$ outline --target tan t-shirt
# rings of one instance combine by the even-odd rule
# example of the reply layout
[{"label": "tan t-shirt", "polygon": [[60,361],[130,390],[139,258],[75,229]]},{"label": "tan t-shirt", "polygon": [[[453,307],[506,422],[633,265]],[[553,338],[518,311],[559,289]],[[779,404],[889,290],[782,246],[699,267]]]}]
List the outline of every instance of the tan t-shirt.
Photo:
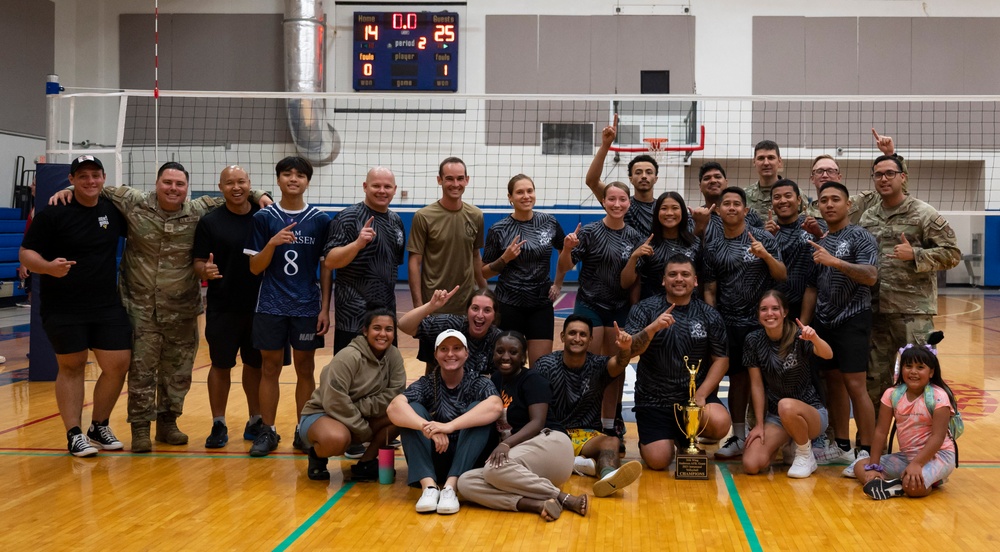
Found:
[{"label": "tan t-shirt", "polygon": [[422,295],[425,301],[438,289],[450,290],[457,285],[461,286],[458,292],[436,313],[455,314],[465,314],[468,299],[476,289],[474,260],[478,251],[484,244],[484,220],[482,210],[466,202],[458,211],[450,211],[437,202],[417,210],[413,218],[407,249],[411,254],[423,255],[421,271]]}]

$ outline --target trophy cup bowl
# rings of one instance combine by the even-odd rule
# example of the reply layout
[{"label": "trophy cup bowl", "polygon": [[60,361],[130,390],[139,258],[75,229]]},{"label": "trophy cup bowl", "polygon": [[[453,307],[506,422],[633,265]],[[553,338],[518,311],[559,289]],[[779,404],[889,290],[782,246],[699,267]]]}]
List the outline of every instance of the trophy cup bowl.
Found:
[{"label": "trophy cup bowl", "polygon": [[[695,400],[696,388],[696,377],[701,365],[701,361],[694,365],[688,363],[689,357],[685,356],[684,360],[690,376],[689,385],[689,398],[686,405],[675,404],[674,416],[679,427],[683,432],[688,441],[688,446],[682,451],[678,451],[676,458],[675,478],[683,480],[708,480],[708,457],[705,451],[697,446],[697,439],[705,430],[708,426],[708,412],[706,406],[699,406]],[[678,411],[683,414],[678,417]]]}]

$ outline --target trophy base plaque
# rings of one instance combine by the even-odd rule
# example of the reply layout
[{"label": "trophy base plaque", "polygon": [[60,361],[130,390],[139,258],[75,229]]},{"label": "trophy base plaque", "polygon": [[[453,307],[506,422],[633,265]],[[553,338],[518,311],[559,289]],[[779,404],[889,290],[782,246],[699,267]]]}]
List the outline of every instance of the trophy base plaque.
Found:
[{"label": "trophy base plaque", "polygon": [[678,480],[708,480],[708,469],[709,463],[707,454],[704,450],[700,450],[696,453],[690,453],[682,449],[676,453],[676,461],[675,478]]}]

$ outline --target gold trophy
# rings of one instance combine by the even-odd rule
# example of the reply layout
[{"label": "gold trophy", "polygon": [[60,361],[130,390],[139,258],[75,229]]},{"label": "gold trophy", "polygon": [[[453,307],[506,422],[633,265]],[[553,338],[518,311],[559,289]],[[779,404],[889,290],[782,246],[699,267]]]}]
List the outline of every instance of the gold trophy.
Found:
[{"label": "gold trophy", "polygon": [[[688,364],[689,356],[684,356],[685,365],[690,375],[689,390],[689,399],[687,405],[675,405],[675,419],[687,438],[689,443],[687,448],[677,453],[676,460],[675,478],[681,480],[708,480],[708,458],[706,452],[697,446],[697,439],[704,431],[701,420],[705,419],[705,428],[707,428],[707,412],[706,407],[698,405],[695,400],[696,388],[696,377],[701,365],[701,360],[696,364]],[[682,412],[683,423],[678,416],[678,411]]]}]

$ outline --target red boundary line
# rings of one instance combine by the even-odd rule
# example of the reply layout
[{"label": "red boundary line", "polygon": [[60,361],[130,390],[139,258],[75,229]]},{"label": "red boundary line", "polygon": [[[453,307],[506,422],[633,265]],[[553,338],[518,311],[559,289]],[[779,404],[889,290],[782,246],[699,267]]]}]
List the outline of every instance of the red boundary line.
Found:
[{"label": "red boundary line", "polygon": [[[52,414],[26,422],[16,426],[1,430],[0,431],[0,435],[1,435],[43,422],[59,416],[58,410],[56,413]],[[192,372],[212,366],[211,364],[207,364],[192,369]],[[93,405],[93,402],[88,402],[82,406],[85,408]],[[119,397],[127,395],[127,390],[119,395]],[[13,450],[25,450],[23,449],[10,449]],[[0,449],[1,450],[9,450],[7,449]]]}]

